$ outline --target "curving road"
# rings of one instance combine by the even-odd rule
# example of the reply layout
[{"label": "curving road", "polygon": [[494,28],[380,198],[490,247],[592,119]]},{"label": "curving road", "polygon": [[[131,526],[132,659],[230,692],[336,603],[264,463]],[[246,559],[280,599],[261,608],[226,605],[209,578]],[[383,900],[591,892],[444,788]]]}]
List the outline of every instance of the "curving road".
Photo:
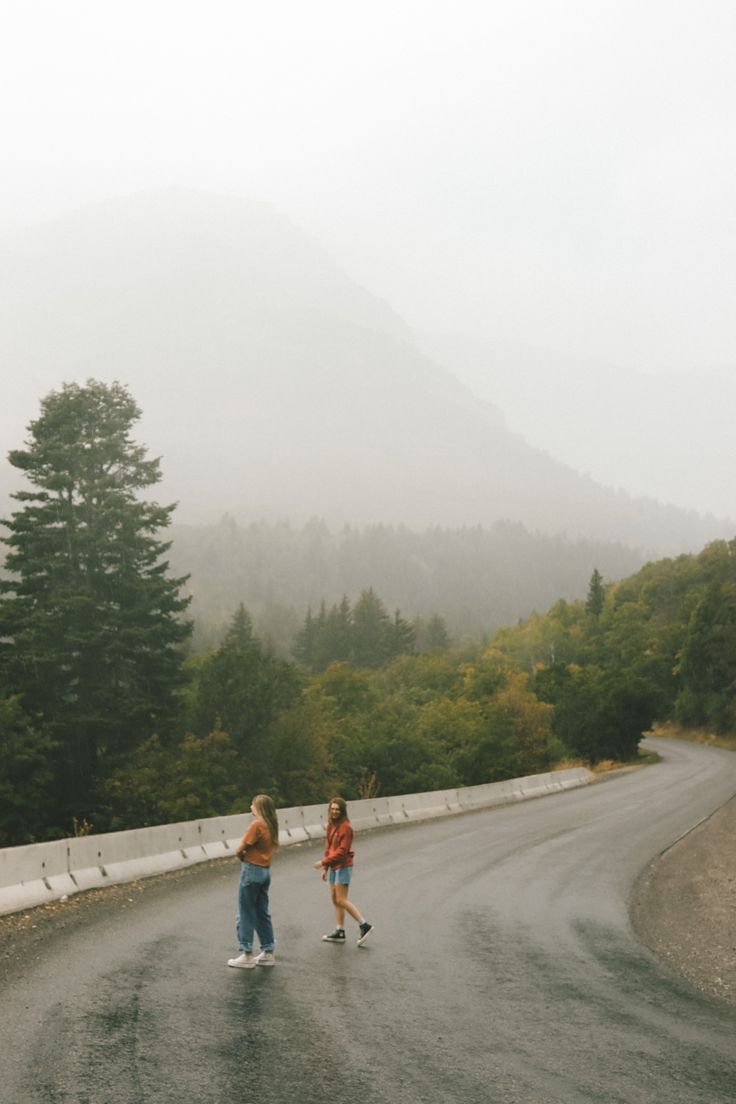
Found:
[{"label": "curving road", "polygon": [[736,791],[736,755],[685,743],[651,741],[665,758],[659,766],[620,774],[602,783],[522,804],[357,836],[353,897],[376,926],[367,945],[332,946],[319,939],[332,925],[326,890],[312,866],[317,844],[285,849],[275,862],[272,904],[279,943],[277,968],[238,972],[224,966],[232,945],[237,864],[216,863],[185,878],[162,879],[125,908],[86,907],[83,923],[53,927],[31,957],[12,968],[4,986],[0,1094],[3,1104],[287,1104],[315,1104],[337,1097],[366,1104],[619,1104],[732,1104],[736,1098],[736,1013],[691,990],[659,965],[632,935],[626,904],[633,880],[648,861]]}]

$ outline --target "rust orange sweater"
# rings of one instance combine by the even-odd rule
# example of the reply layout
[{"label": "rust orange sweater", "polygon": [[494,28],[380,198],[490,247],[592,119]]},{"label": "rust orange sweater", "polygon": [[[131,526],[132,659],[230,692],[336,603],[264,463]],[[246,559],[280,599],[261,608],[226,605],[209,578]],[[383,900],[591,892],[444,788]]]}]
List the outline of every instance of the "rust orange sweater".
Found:
[{"label": "rust orange sweater", "polygon": [[268,827],[263,819],[256,817],[247,828],[235,851],[238,857],[258,866],[267,867],[271,865],[273,850],[273,845]]}]

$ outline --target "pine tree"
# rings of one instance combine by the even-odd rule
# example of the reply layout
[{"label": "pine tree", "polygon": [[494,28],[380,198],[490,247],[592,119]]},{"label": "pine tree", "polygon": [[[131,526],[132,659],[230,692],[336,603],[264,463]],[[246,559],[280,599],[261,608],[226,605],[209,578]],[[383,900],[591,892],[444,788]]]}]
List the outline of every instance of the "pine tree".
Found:
[{"label": "pine tree", "polygon": [[333,605],[326,617],[322,633],[320,653],[320,663],[319,670],[323,669],[333,662],[349,662],[352,656],[353,638],[353,623],[351,606],[348,597],[344,595],[339,605]]},{"label": "pine tree", "polygon": [[220,727],[228,734],[241,756],[263,762],[267,759],[267,730],[279,713],[291,707],[299,696],[300,682],[295,666],[266,652],[253,632],[250,616],[241,603],[232,619],[225,637],[218,649],[201,659],[192,694],[189,721],[192,729],[200,738]]},{"label": "pine tree", "polygon": [[597,568],[594,568],[590,581],[588,593],[585,606],[586,611],[595,617],[599,617],[603,609],[604,604],[605,594],[603,583],[603,579]]},{"label": "pine tree", "polygon": [[23,472],[35,489],[13,495],[22,507],[3,523],[9,530],[6,566],[12,576],[0,582],[0,668],[7,693],[19,694],[26,714],[58,747],[54,776],[55,810],[60,822],[94,813],[94,786],[124,752],[166,724],[173,711],[174,693],[181,680],[182,647],[192,628],[182,617],[189,600],[180,594],[185,578],[167,578],[168,563],[162,558],[170,546],[155,535],[169,524],[174,506],[162,507],[139,499],[138,492],[160,480],[159,460],[146,460],[144,447],[133,443],[129,432],[141,413],[126,387],[89,380],[86,385],[68,384],[42,400],[40,417],[31,423],[26,447],[9,453],[10,464]]},{"label": "pine tree", "polygon": [[426,632],[426,649],[431,651],[434,650],[445,650],[449,648],[451,643],[445,620],[438,614],[433,614],[427,625]]},{"label": "pine tree", "polygon": [[379,668],[393,656],[393,627],[382,601],[371,588],[362,592],[353,610],[353,661],[356,666]]},{"label": "pine tree", "polygon": [[443,651],[450,647],[451,642],[445,619],[438,614],[433,614],[426,623],[418,619],[414,624],[416,635],[417,651]]},{"label": "pine tree", "polygon": [[45,818],[46,814],[45,803],[52,780],[52,764],[55,748],[53,742],[41,732],[35,731],[16,697],[6,699],[0,698],[0,847],[30,843],[42,836],[46,825]]},{"label": "pine tree", "polygon": [[318,621],[312,616],[311,604],[307,610],[303,626],[297,634],[292,647],[292,653],[296,660],[310,671],[314,671],[315,654],[318,631]]},{"label": "pine tree", "polygon": [[414,653],[416,636],[414,626],[400,615],[400,610],[396,609],[391,627],[390,642],[390,658],[394,658],[400,655]]}]

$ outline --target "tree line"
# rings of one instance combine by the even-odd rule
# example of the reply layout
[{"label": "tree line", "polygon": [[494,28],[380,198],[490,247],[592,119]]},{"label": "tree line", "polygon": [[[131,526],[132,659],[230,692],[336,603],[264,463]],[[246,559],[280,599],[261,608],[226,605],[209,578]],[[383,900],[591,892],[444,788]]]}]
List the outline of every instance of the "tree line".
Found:
[{"label": "tree line", "polygon": [[620,583],[607,583],[596,567],[585,599],[557,601],[549,610],[497,631],[488,641],[452,643],[442,617],[408,621],[396,607],[392,615],[370,584],[354,600],[320,601],[294,629],[291,655],[278,651],[258,634],[245,604],[232,608],[224,636],[207,648],[193,649],[186,574],[170,569],[170,542],[162,539],[174,510],[147,502],[142,494],[160,478],[159,466],[131,436],[141,412],[124,386],[91,382],[66,385],[44,399],[25,446],[10,453],[10,463],[26,475],[32,489],[16,494],[18,509],[5,521],[6,575],[0,583],[0,846],[242,811],[254,791],[267,791],[282,805],[320,802],[337,789],[349,798],[471,785],[544,770],[573,756],[589,761],[635,758],[642,732],[656,719],[735,729],[736,541],[711,544],[700,554],[649,564]]},{"label": "tree line", "polygon": [[242,602],[250,611],[257,634],[283,655],[288,655],[308,607],[317,618],[323,599],[329,609],[347,594],[353,601],[371,585],[392,612],[398,607],[411,623],[441,616],[453,640],[476,641],[534,611],[548,609],[560,596],[572,600],[582,596],[594,565],[608,578],[623,578],[644,565],[646,554],[626,546],[531,532],[518,522],[500,521],[489,527],[431,528],[421,531],[385,524],[332,528],[316,517],[301,525],[264,520],[241,524],[230,516],[213,525],[172,525],[169,559],[175,574],[189,575],[185,592],[192,597],[193,643],[198,650],[220,643],[234,609]]},{"label": "tree line", "polygon": [[401,655],[450,647],[450,639],[444,619],[435,613],[426,621],[420,617],[411,622],[403,618],[399,609],[390,617],[381,599],[370,586],[361,593],[353,607],[346,595],[329,609],[323,600],[316,616],[309,607],[304,622],[292,645],[292,654],[309,672],[315,673],[336,662],[350,663],[358,667],[379,668]]},{"label": "tree line", "polygon": [[675,722],[685,728],[705,728],[723,735],[736,733],[736,539],[714,541],[699,553],[654,561],[623,581],[605,584],[596,570],[591,578],[587,600],[570,603],[560,600],[544,615],[534,615],[519,625],[502,629],[494,636],[492,647],[502,659],[527,672],[537,697],[555,706],[555,733],[572,752],[596,760],[608,754],[624,760],[635,752],[642,730],[654,720]]}]

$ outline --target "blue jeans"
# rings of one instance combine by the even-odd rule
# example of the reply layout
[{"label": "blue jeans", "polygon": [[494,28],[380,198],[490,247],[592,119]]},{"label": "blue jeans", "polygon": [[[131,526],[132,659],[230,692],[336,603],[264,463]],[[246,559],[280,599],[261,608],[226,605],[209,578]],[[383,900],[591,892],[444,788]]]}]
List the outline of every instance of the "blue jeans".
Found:
[{"label": "blue jeans", "polygon": [[275,943],[273,928],[269,908],[270,868],[260,866],[244,861],[241,865],[238,893],[238,912],[236,929],[239,948],[242,952],[251,952],[253,948],[253,939],[254,929],[258,936],[262,950],[270,951],[274,949]]}]

